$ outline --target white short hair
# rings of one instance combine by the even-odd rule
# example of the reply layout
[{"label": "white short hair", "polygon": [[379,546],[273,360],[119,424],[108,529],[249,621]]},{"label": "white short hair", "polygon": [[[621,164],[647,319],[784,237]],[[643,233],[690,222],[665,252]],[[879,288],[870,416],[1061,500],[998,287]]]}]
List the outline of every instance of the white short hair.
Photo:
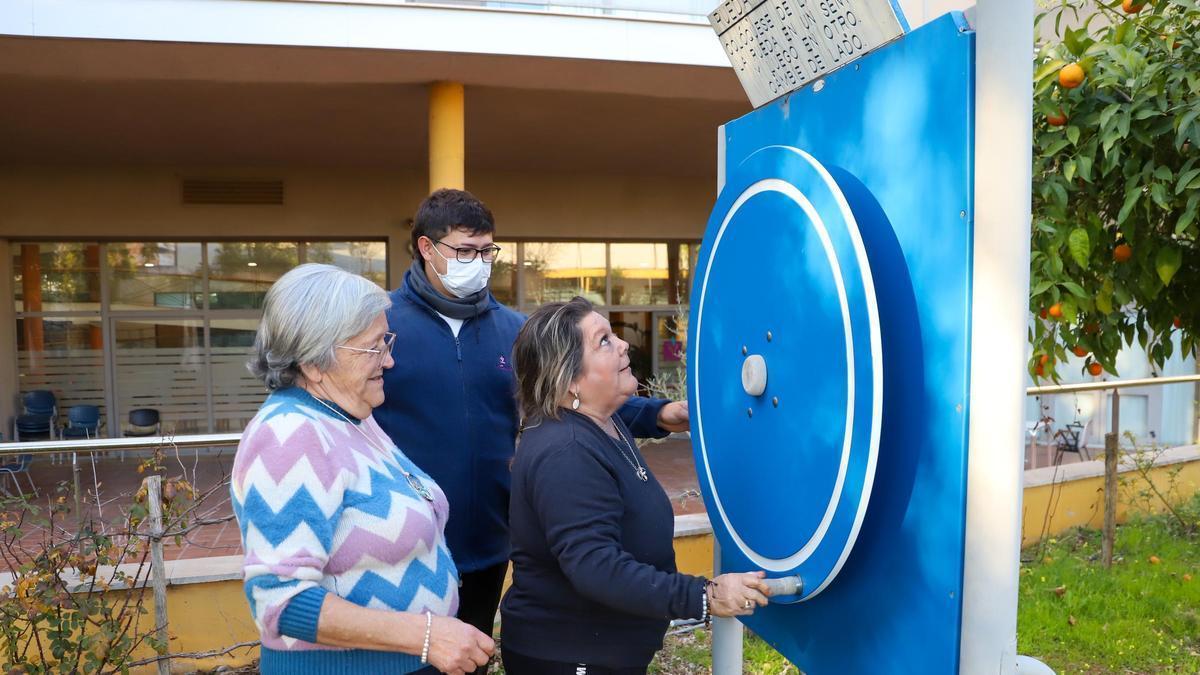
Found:
[{"label": "white short hair", "polygon": [[388,293],[370,281],[331,265],[311,263],[297,266],[274,283],[266,295],[263,314],[256,336],[253,356],[247,366],[271,391],[294,385],[301,376],[301,365],[310,365],[322,371],[330,370],[335,361],[335,346],[365,331],[381,312],[392,305]]}]

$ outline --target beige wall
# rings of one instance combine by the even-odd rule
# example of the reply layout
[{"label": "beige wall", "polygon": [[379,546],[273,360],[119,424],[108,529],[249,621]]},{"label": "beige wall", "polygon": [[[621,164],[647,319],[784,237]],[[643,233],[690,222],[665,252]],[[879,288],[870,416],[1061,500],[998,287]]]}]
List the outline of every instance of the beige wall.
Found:
[{"label": "beige wall", "polygon": [[[161,169],[25,167],[0,169],[0,238],[108,238],[369,237],[394,237],[396,251],[402,250],[410,232],[406,224],[424,194],[425,176],[420,172],[323,169]],[[614,238],[700,238],[713,200],[713,181],[706,177],[692,177],[506,172],[467,172],[468,187],[493,208],[501,237]],[[239,206],[181,205],[179,190],[180,177],[282,178],[285,182],[284,206]]]},{"label": "beige wall", "polygon": [[[0,391],[17,392],[15,333],[10,241],[24,239],[127,239],[160,240],[208,238],[388,238],[391,283],[397,285],[409,263],[406,246],[410,235],[408,222],[425,191],[424,172],[334,169],[246,169],[226,170],[175,168],[0,167],[0,345]],[[467,185],[494,210],[500,238],[700,239],[713,199],[713,182],[710,178],[513,172],[467,172]],[[180,177],[231,178],[269,178],[285,180],[284,206],[181,205]],[[0,422],[7,424],[14,410],[15,397],[0,397]]]}]

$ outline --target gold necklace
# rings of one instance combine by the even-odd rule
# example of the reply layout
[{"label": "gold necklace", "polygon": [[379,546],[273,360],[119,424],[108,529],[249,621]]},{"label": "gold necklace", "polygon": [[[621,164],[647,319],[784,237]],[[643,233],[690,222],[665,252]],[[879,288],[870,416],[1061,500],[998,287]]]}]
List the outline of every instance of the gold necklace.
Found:
[{"label": "gold necklace", "polygon": [[[312,396],[316,401],[343,419],[361,434],[371,446],[383,455],[387,455],[388,451],[381,447],[361,428],[361,424],[355,424],[343,413],[316,396]],[[434,498],[433,494],[420,478],[407,471],[397,463],[397,467],[405,477],[410,487],[417,494],[428,502],[432,502]]]}]

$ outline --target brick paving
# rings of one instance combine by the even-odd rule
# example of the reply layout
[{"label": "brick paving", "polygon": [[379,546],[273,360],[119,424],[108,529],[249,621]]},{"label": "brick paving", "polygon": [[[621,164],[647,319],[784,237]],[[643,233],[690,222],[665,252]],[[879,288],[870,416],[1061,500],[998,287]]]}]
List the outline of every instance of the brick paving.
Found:
[{"label": "brick paving", "polygon": [[[106,523],[120,518],[122,510],[126,509],[145,475],[136,471],[142,459],[131,452],[123,460],[116,455],[97,458],[94,477],[92,464],[86,456],[79,457],[81,483],[86,494],[84,510],[92,517]],[[685,439],[670,439],[645,445],[642,449],[649,465],[671,499],[676,515],[704,512],[692,459],[690,442]],[[202,493],[218,488],[206,501],[202,509],[204,518],[214,520],[229,517],[232,513],[227,487],[219,487],[227,481],[235,448],[227,447],[198,454],[191,450],[181,450],[180,455],[167,457],[165,474],[168,478],[185,475],[194,480],[193,485]],[[182,542],[164,541],[164,557],[166,561],[240,554],[240,532],[234,520],[226,521],[194,529]],[[71,482],[72,472],[70,456],[53,459],[38,459],[31,469],[33,480],[41,493],[40,501],[44,504],[60,481]],[[100,496],[98,509],[94,495],[97,482]],[[25,550],[36,551],[35,541],[31,540]],[[40,535],[32,531],[28,535],[31,539]]]}]

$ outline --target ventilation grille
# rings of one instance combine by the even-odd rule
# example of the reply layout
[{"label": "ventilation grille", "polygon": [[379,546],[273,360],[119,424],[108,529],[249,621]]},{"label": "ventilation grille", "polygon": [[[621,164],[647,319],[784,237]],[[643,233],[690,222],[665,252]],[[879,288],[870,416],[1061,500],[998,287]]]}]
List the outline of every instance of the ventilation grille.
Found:
[{"label": "ventilation grille", "polygon": [[182,204],[266,205],[282,205],[284,201],[284,184],[282,180],[209,179],[183,179],[181,185]]}]

